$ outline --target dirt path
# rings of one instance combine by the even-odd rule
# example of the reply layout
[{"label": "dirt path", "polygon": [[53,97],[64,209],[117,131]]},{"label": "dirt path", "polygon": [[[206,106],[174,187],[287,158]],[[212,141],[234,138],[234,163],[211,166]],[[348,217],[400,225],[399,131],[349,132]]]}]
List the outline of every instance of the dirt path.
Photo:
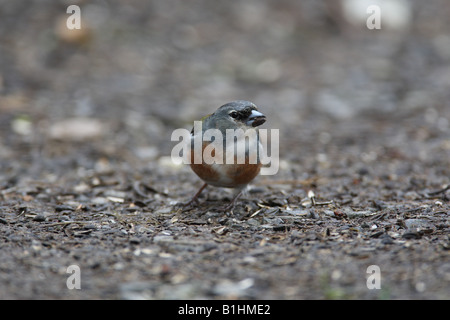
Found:
[{"label": "dirt path", "polygon": [[[46,4],[46,11],[36,2],[25,7],[11,2],[1,18],[0,81],[0,299],[305,299],[450,299],[449,221],[450,195],[449,54],[442,34],[449,34],[446,14],[439,0],[415,19],[416,27],[402,33],[389,32],[370,33],[333,22],[311,1],[247,2],[228,7],[197,0],[192,8],[180,1],[135,1],[135,5],[80,5],[90,30],[72,41],[59,33],[56,20],[67,17],[64,6]],[[264,128],[280,129],[280,170],[275,176],[259,176],[231,215],[216,212],[233,195],[226,190],[211,188],[201,197],[199,206],[184,212],[174,205],[190,198],[202,184],[187,166],[174,166],[170,160],[172,130],[182,127],[190,128],[193,121],[234,98],[254,101],[269,118]],[[433,25],[428,24],[430,14],[438,18]],[[413,2],[415,11],[421,9],[420,3]],[[23,28],[27,21],[34,28]]]}]

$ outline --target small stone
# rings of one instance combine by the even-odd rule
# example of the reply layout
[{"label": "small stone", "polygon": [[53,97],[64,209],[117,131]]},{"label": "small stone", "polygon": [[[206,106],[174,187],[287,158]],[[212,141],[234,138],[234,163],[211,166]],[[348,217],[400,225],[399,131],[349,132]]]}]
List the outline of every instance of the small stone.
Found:
[{"label": "small stone", "polygon": [[133,244],[139,244],[141,241],[139,238],[135,237],[131,238],[130,239],[130,243]]},{"label": "small stone", "polygon": [[46,221],[46,216],[43,214],[38,214],[31,220],[38,222],[42,222]]}]

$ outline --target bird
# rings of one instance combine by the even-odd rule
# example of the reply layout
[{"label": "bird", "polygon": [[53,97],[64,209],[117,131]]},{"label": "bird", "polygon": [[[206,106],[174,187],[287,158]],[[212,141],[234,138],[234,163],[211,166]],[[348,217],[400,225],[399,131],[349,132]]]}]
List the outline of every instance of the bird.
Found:
[{"label": "bird", "polygon": [[[266,116],[260,112],[255,104],[249,101],[237,100],[222,105],[213,113],[201,119],[201,130],[195,130],[195,125],[191,132],[190,155],[190,166],[193,171],[204,183],[190,201],[186,203],[184,207],[189,207],[198,202],[198,198],[204,189],[209,185],[217,187],[232,188],[237,190],[233,198],[227,206],[218,209],[218,211],[233,211],[238,199],[251,181],[260,173],[261,165],[261,155],[263,147],[259,139],[259,132],[257,127],[266,122]],[[214,129],[218,136],[210,140],[205,138],[209,129]],[[201,142],[201,148],[195,148],[196,139]],[[230,138],[227,134],[236,134]],[[246,141],[244,132],[248,134]],[[208,155],[216,161],[208,159]],[[202,161],[195,161],[196,157]]]}]

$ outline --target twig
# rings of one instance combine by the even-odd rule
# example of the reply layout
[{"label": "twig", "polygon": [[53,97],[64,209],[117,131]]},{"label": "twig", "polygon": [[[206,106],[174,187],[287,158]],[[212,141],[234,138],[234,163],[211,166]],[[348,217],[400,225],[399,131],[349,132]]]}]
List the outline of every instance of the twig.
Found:
[{"label": "twig", "polygon": [[426,196],[429,198],[445,192],[448,190],[450,190],[450,185],[446,185],[445,187],[439,190],[434,191],[426,193]]},{"label": "twig", "polygon": [[48,224],[42,224],[42,226],[47,227],[51,227],[61,225],[68,225],[73,223],[78,224],[93,224],[93,222],[89,221],[62,221],[64,222],[59,222]]}]

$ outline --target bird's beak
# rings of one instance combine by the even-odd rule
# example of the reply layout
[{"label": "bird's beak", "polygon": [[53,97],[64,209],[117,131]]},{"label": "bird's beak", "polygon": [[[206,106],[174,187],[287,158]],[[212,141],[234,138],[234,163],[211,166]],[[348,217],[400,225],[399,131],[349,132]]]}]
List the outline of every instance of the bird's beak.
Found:
[{"label": "bird's beak", "polygon": [[246,122],[246,124],[250,126],[255,127],[262,125],[264,122],[265,124],[266,119],[265,115],[256,110],[252,110],[252,111]]}]

